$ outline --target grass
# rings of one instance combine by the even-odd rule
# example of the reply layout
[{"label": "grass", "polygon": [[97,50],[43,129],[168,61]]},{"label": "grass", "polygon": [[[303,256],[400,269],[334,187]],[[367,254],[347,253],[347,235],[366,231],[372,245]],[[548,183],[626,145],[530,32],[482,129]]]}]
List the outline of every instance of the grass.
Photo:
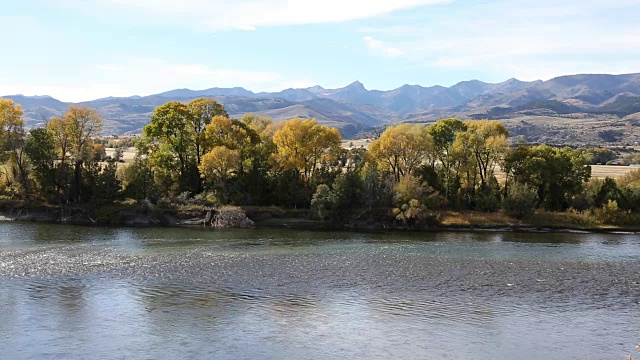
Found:
[{"label": "grass", "polygon": [[622,177],[631,172],[635,170],[639,170],[640,168],[636,167],[626,166],[619,166],[597,165],[592,165],[592,177],[597,178],[603,179],[607,177],[614,178],[618,178]]},{"label": "grass", "polygon": [[640,225],[623,225],[619,226],[602,224],[595,216],[589,213],[565,212],[554,212],[538,211],[528,219],[520,220],[511,217],[501,212],[491,213],[487,213],[472,211],[464,211],[460,212],[452,211],[445,211],[438,214],[439,221],[443,227],[466,228],[492,228],[509,227],[532,228],[572,229],[581,230],[625,230],[636,231],[640,230]]}]

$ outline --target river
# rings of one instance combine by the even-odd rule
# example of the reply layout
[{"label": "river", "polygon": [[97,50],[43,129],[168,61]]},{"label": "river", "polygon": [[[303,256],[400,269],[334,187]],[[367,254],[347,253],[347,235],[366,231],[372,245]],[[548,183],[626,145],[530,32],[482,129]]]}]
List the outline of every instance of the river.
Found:
[{"label": "river", "polygon": [[640,339],[640,236],[628,234],[464,232],[374,234],[277,230],[245,230],[223,231],[157,228],[96,228],[39,224],[2,222],[0,232],[0,359],[587,359],[625,359]]}]

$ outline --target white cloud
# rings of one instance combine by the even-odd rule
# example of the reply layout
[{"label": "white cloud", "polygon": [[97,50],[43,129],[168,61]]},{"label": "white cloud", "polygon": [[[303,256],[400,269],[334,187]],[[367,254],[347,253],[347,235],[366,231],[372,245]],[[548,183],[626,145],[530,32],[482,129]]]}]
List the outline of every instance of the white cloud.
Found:
[{"label": "white cloud", "polygon": [[607,62],[603,62],[584,60],[566,60],[562,61],[524,61],[517,64],[502,62],[497,65],[501,70],[507,72],[511,76],[524,81],[545,80],[565,75],[574,74],[624,74],[640,72],[640,61],[636,60],[622,60]]},{"label": "white cloud", "polygon": [[211,30],[241,29],[246,30],[252,30],[259,27],[272,26],[331,23],[335,23],[378,16],[401,10],[411,9],[417,7],[451,2],[454,0],[397,0],[393,1],[383,0],[259,0],[245,1],[207,0],[184,0],[180,1],[170,0],[93,0],[94,3],[103,6],[112,6],[139,11],[139,15],[153,15],[161,17],[166,21],[179,22],[184,25],[194,25]]},{"label": "white cloud", "polygon": [[370,36],[364,36],[363,39],[369,49],[372,53],[381,54],[388,57],[398,57],[404,55],[405,51],[395,47],[385,44],[385,42],[375,39]]},{"label": "white cloud", "polygon": [[122,69],[118,66],[110,65],[99,65],[95,67],[99,70],[106,71],[110,71],[114,72],[119,70]]},{"label": "white cloud", "polygon": [[[478,4],[459,9],[442,18],[426,19],[418,24],[393,25],[385,27],[359,29],[362,33],[369,34],[362,39],[374,55],[400,57],[414,63],[429,67],[490,73],[505,77],[518,76],[527,79],[547,78],[564,74],[605,72],[609,73],[640,72],[640,23],[633,21],[618,21],[613,17],[640,10],[640,0],[628,0],[605,2],[594,0],[570,0],[559,2],[552,0],[540,0],[536,2],[514,0]],[[391,49],[388,53],[383,49]]]},{"label": "white cloud", "polygon": [[49,95],[63,101],[80,102],[110,96],[122,97],[136,95],[148,95],[177,88],[204,89],[214,87],[232,87],[241,86],[253,91],[278,91],[288,87],[309,87],[312,81],[291,79],[278,72],[245,70],[241,69],[212,67],[202,64],[183,64],[170,62],[159,59],[133,57],[123,58],[121,62],[103,65],[89,66],[85,69],[86,76],[73,79],[65,79],[64,83],[55,83],[49,82],[43,86],[40,81],[30,83],[23,81],[14,84],[4,83],[0,85],[0,94]]}]

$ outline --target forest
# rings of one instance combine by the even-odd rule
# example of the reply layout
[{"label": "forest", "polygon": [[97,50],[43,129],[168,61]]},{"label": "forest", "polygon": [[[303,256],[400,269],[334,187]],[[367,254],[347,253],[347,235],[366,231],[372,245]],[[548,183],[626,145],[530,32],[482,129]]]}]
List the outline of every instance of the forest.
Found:
[{"label": "forest", "polygon": [[544,145],[511,144],[507,130],[500,121],[443,119],[429,125],[404,123],[388,127],[367,147],[343,149],[339,130],[320,125],[313,119],[296,119],[274,123],[268,118],[247,113],[240,119],[230,119],[224,106],[212,99],[202,98],[187,103],[169,102],[156,108],[150,122],[135,143],[136,155],[133,161],[123,164],[120,150],[108,157],[99,141],[103,119],[96,110],[72,105],[63,116],[49,120],[45,127],[25,131],[21,108],[8,99],[0,99],[0,145],[2,149],[0,196],[6,201],[21,201],[24,205],[43,204],[59,207],[81,207],[94,208],[109,204],[132,203],[163,207],[191,204],[214,208],[230,205],[242,207],[276,207],[306,211],[309,217],[333,226],[341,226],[375,213],[404,227],[411,228],[437,223],[441,211],[471,211],[500,214],[516,219],[527,219],[537,212],[570,213],[586,217],[597,223],[617,225],[640,225],[640,170],[618,179],[593,179],[590,164],[606,150],[561,148]]}]

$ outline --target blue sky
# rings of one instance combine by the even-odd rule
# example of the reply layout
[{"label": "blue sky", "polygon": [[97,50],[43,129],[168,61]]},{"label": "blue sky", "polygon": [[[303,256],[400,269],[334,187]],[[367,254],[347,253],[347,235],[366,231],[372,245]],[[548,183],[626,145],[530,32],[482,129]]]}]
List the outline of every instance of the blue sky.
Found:
[{"label": "blue sky", "polygon": [[2,56],[0,60],[0,94],[50,95],[65,101],[82,101],[108,96],[148,95],[176,88],[243,87],[256,91],[276,91],[291,87],[305,87],[318,84],[328,88],[341,87],[359,79],[367,88],[386,90],[409,84],[450,86],[462,80],[477,79],[495,83],[513,77],[523,80],[547,79],[564,74],[585,73],[640,73],[640,0],[542,0],[534,1],[512,0],[253,0],[249,1],[189,0],[22,0],[5,3],[0,18]]}]

